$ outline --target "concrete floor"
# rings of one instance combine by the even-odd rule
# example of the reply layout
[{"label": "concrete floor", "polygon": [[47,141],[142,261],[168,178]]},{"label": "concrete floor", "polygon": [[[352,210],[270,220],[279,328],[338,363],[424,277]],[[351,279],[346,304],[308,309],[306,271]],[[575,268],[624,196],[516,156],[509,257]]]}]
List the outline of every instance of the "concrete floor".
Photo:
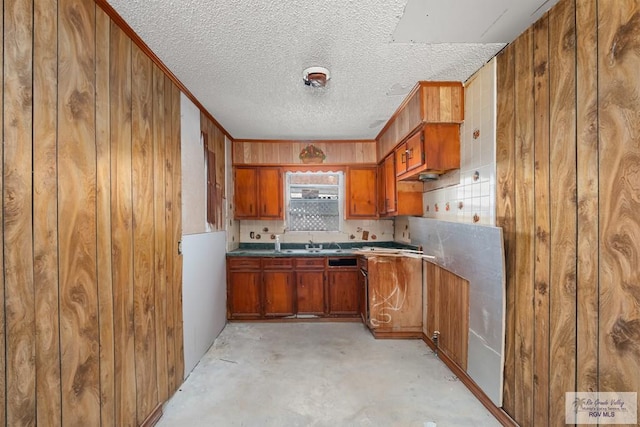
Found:
[{"label": "concrete floor", "polygon": [[361,323],[230,323],[223,331],[181,388],[167,404],[158,426],[333,426],[434,426],[477,426],[500,426],[495,419],[421,340],[375,340]]}]

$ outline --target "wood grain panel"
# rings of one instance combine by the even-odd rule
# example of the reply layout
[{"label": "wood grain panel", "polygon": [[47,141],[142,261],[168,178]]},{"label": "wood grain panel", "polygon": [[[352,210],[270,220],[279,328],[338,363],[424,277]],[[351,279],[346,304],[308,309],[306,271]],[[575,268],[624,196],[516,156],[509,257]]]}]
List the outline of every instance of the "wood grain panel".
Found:
[{"label": "wood grain panel", "polygon": [[436,266],[439,270],[438,285],[438,301],[442,309],[439,316],[440,322],[439,328],[440,332],[440,344],[444,352],[466,372],[467,366],[468,354],[469,308],[469,282],[458,276],[446,270]]},{"label": "wood grain panel", "polygon": [[497,74],[496,174],[496,225],[503,228],[505,259],[506,293],[505,332],[505,356],[504,379],[503,408],[510,415],[515,418],[515,320],[516,316],[515,297],[515,244],[516,238],[515,207],[515,119],[513,113],[515,106],[515,63],[514,59],[515,47],[512,43],[497,58],[496,70]]},{"label": "wood grain panel", "polygon": [[[225,196],[226,180],[226,166],[225,162],[226,158],[225,153],[225,135],[218,127],[214,126],[214,138],[216,150],[216,184],[220,186],[223,190],[222,194],[223,198]],[[219,214],[223,212],[222,205],[222,199],[220,199],[218,204],[220,208]],[[223,225],[221,221],[217,230],[220,230]],[[222,218],[222,215],[218,215],[217,218]]]},{"label": "wood grain panel", "polygon": [[165,115],[165,76],[159,68],[154,66],[153,71],[153,122],[154,196],[153,201],[155,228],[155,258],[154,262],[155,278],[155,320],[156,342],[156,361],[158,400],[163,403],[169,396],[168,381],[166,324],[167,320],[167,304],[166,251],[165,192],[165,169],[166,149],[165,122],[169,119]]},{"label": "wood grain panel", "polygon": [[137,405],[137,423],[141,424],[158,404],[157,391],[155,350],[154,287],[155,274],[154,263],[154,256],[153,163],[152,122],[153,118],[153,84],[152,61],[135,45],[132,49],[132,194],[133,198],[134,304],[135,346]]},{"label": "wood grain panel", "polygon": [[33,230],[36,327],[36,375],[37,425],[61,425],[62,420],[60,370],[59,292],[58,281],[57,184],[57,116],[57,2],[54,0],[34,1],[34,76],[33,179],[33,201],[34,215]]},{"label": "wood grain panel", "polygon": [[83,0],[60,0],[59,5],[59,46],[58,141],[58,216],[65,220],[59,221],[60,303],[60,341],[62,349],[61,368],[62,398],[62,422],[66,425],[96,425],[100,423],[99,344],[97,283],[96,188],[95,103],[95,3]]},{"label": "wood grain panel", "polygon": [[438,290],[439,274],[440,269],[434,264],[425,260],[423,263],[426,283],[426,299],[425,303],[426,315],[426,329],[428,337],[432,338],[434,333],[437,329],[437,320],[439,317],[439,311],[440,303],[438,298],[439,294]]},{"label": "wood grain panel", "polygon": [[6,0],[4,4],[4,133],[3,137],[4,159],[3,197],[5,314],[6,400],[6,425],[34,425],[36,421],[35,310],[33,265],[32,202],[32,97],[33,53],[32,49],[33,15],[32,3],[19,0]]},{"label": "wood grain panel", "polygon": [[[6,300],[4,270],[5,272],[4,251],[4,190],[0,190],[2,195],[2,200],[0,208],[0,238],[2,238],[3,245],[0,251],[0,266],[2,269],[2,274],[0,274],[0,297],[3,302],[0,306],[0,356],[0,389],[0,426],[6,426],[7,419],[6,412],[7,405],[6,384],[6,370],[7,366],[6,359],[6,324],[5,320],[6,316],[5,310]],[[2,3],[3,7],[0,13],[0,41],[4,49],[4,0]],[[0,159],[0,189],[4,189],[4,153],[2,149]],[[4,55],[0,55],[0,65],[3,71],[3,84],[0,84],[0,99],[4,104]],[[3,107],[3,114],[0,114],[0,128],[4,138],[4,119],[5,113]]]},{"label": "wood grain panel", "polygon": [[539,426],[548,425],[549,411],[549,277],[550,250],[549,185],[549,76],[548,72],[549,50],[549,38],[548,17],[546,13],[533,27],[534,83],[534,136],[535,146],[534,150],[535,168],[534,174],[535,218],[535,257],[534,302],[535,325],[534,332],[534,371],[535,375],[533,399],[534,409],[533,424]]},{"label": "wood grain panel", "polygon": [[[324,163],[328,165],[335,164],[376,163],[376,142],[363,140],[313,140],[305,141],[283,140],[234,140],[232,144],[233,156],[233,163],[238,165],[247,164],[290,165],[297,165],[302,163],[298,156],[301,150],[308,145],[312,144],[321,149],[327,155]],[[224,175],[219,170],[217,178],[222,178],[224,183]],[[218,144],[224,144],[224,139],[221,134]],[[216,127],[214,134],[220,133]],[[216,158],[224,159],[224,156]]]},{"label": "wood grain panel", "polygon": [[566,392],[575,390],[576,285],[576,209],[576,151],[575,114],[576,106],[575,77],[575,8],[573,2],[566,1],[560,3],[549,13],[550,141],[550,180],[553,184],[549,193],[551,223],[550,306],[550,356],[553,363],[550,367],[550,388],[549,392],[550,404],[550,425],[564,424],[564,400]]},{"label": "wood grain panel", "polygon": [[515,263],[517,267],[515,279],[515,299],[518,309],[515,327],[515,356],[516,360],[515,379],[515,416],[523,425],[531,425],[533,417],[533,407],[531,398],[533,391],[533,357],[534,331],[531,326],[534,321],[533,301],[534,257],[534,237],[535,233],[534,210],[534,130],[532,118],[534,114],[533,91],[533,32],[530,27],[515,42],[515,71],[516,75],[515,90],[515,155],[518,160],[515,175],[516,228],[518,232],[518,238],[515,243]]},{"label": "wood grain panel", "polygon": [[169,78],[165,76],[165,97],[164,102],[165,116],[165,216],[166,236],[165,240],[166,250],[166,317],[167,354],[168,388],[169,396],[177,389],[178,381],[176,377],[175,320],[175,294],[173,288],[173,283],[175,260],[175,254],[177,250],[177,243],[173,240],[174,207],[176,206],[173,195],[173,188],[175,176],[173,149],[173,126],[175,121],[173,117],[173,84]]},{"label": "wood grain panel", "polygon": [[599,136],[599,163],[600,169],[599,196],[600,229],[599,250],[600,254],[599,357],[599,391],[637,392],[640,388],[640,299],[640,249],[638,245],[640,238],[640,186],[640,144],[640,122],[638,114],[640,110],[640,83],[637,72],[640,67],[640,2],[631,0],[622,0],[614,2],[598,2],[598,74]]},{"label": "wood grain panel", "polygon": [[96,204],[97,262],[98,300],[100,347],[100,407],[102,425],[113,424],[115,417],[115,366],[113,294],[111,227],[111,160],[110,109],[109,48],[111,23],[109,18],[101,9],[96,9],[96,158],[96,179],[97,183]]},{"label": "wood grain panel", "polygon": [[597,94],[597,21],[595,0],[582,0],[576,2],[576,35],[577,45],[576,78],[577,88],[576,92],[577,148],[577,187],[578,207],[577,228],[578,232],[577,299],[577,311],[576,374],[576,391],[597,391],[598,363],[598,193],[598,117]]},{"label": "wood grain panel", "polygon": [[110,32],[110,58],[111,152],[111,225],[114,307],[115,379],[115,425],[133,425],[136,420],[136,388],[133,304],[133,227],[131,171],[132,167],[131,152],[132,123],[131,102],[131,41],[117,25],[112,22]]},{"label": "wood grain panel", "polygon": [[[182,237],[181,190],[181,155],[180,104],[180,90],[174,85],[172,91],[172,152],[174,167],[173,192],[172,196],[174,208],[173,212],[172,235],[175,242],[180,242]],[[173,255],[175,259],[173,272],[172,287],[174,294],[175,326],[175,331],[174,342],[176,350],[176,390],[184,380],[184,353],[183,330],[182,299],[182,256],[176,247]]]}]

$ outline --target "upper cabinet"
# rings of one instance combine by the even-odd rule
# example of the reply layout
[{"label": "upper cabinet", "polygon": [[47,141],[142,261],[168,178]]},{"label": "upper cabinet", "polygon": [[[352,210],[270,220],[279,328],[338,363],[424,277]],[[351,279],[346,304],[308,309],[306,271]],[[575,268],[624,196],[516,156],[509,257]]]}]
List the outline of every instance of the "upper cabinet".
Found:
[{"label": "upper cabinet", "polygon": [[426,123],[395,149],[397,180],[416,180],[421,172],[443,173],[460,167],[460,137],[458,124],[442,123]]},{"label": "upper cabinet", "polygon": [[347,206],[346,213],[346,219],[373,219],[377,218],[377,181],[376,179],[377,171],[375,166],[366,167],[362,166],[351,166],[347,168],[346,191],[347,195],[346,202]]},{"label": "upper cabinet", "polygon": [[390,153],[394,153],[396,158],[396,173],[399,179],[417,178],[418,172],[431,171],[439,173],[459,167],[459,146],[460,142],[459,125],[464,119],[464,92],[462,84],[458,82],[419,82],[377,137],[378,159],[383,159]]},{"label": "upper cabinet", "polygon": [[283,219],[283,187],[282,174],[280,168],[270,167],[239,167],[235,167],[234,176],[235,219]]}]

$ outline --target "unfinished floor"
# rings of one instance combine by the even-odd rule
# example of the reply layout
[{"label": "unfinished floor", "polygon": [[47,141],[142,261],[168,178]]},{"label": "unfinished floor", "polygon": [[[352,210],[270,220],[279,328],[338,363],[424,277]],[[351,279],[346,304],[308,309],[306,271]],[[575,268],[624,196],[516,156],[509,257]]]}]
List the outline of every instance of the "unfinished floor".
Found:
[{"label": "unfinished floor", "polygon": [[164,408],[164,414],[158,426],[389,426],[432,426],[431,422],[439,426],[500,426],[493,417],[421,340],[375,340],[360,323],[230,323],[223,331],[180,389]]}]

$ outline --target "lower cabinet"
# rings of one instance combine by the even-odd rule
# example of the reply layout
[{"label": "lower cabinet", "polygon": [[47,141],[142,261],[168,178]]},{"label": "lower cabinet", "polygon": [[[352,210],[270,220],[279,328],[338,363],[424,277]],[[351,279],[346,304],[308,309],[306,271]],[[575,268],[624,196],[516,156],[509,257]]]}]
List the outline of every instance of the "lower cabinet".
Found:
[{"label": "lower cabinet", "polygon": [[381,255],[368,257],[367,263],[368,277],[367,291],[368,299],[368,326],[376,337],[413,337],[418,338],[422,336],[422,260],[418,258],[402,256],[388,256]]},{"label": "lower cabinet", "polygon": [[227,319],[258,319],[284,317],[296,315],[311,315],[321,317],[356,317],[359,313],[359,300],[361,296],[358,284],[358,269],[354,267],[330,267],[326,257],[306,257],[302,258],[276,257],[227,257],[228,297]]},{"label": "lower cabinet", "polygon": [[227,317],[239,319],[246,318],[259,318],[262,314],[262,274],[260,270],[260,264],[259,260],[248,258],[235,258],[228,261],[228,272],[227,276],[228,286],[228,292]]},{"label": "lower cabinet", "polygon": [[325,301],[324,270],[318,270],[302,271],[298,270],[296,273],[297,307],[297,313],[305,315],[321,315],[325,314]]},{"label": "lower cabinet", "polygon": [[262,269],[262,277],[264,289],[264,317],[277,317],[290,316],[295,313],[295,286],[293,264],[292,258],[264,258],[261,263]]},{"label": "lower cabinet", "polygon": [[428,337],[433,340],[434,334],[438,336],[438,348],[463,369],[467,369],[469,317],[469,282],[449,271],[428,261],[424,261],[425,277],[425,288],[426,318],[425,331]]},{"label": "lower cabinet", "polygon": [[295,306],[294,273],[291,271],[265,271],[263,274],[264,290],[264,315],[267,317],[273,317],[292,316],[295,312]]},{"label": "lower cabinet", "polygon": [[350,269],[330,270],[328,273],[328,313],[331,315],[352,315],[357,316],[359,313],[359,295],[358,278],[359,272],[357,268]]}]

